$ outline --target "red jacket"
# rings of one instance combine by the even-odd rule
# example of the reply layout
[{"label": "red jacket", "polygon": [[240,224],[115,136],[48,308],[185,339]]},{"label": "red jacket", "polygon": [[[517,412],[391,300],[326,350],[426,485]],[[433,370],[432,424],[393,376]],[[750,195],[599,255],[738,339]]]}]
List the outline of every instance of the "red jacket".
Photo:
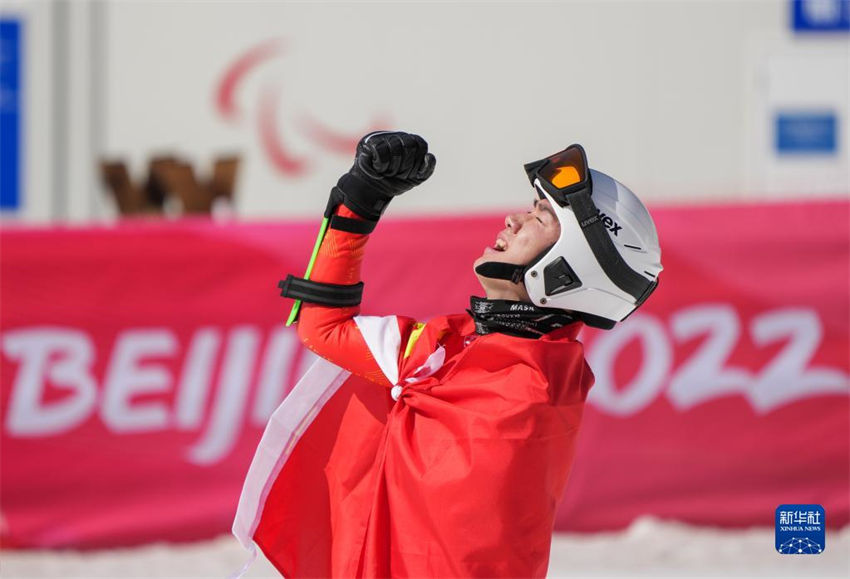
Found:
[{"label": "red jacket", "polygon": [[[584,402],[594,379],[576,339],[577,323],[535,340],[499,334],[476,335],[469,314],[442,316],[421,324],[408,317],[361,317],[358,308],[329,308],[304,304],[297,329],[305,345],[334,365],[321,360],[292,392],[271,419],[249,472],[233,531],[247,547],[253,541],[285,577],[540,577],[546,576],[554,517],[571,465]],[[348,284],[359,282],[362,254],[368,236],[328,230],[311,276],[312,280]],[[354,216],[343,207],[340,214]]]}]

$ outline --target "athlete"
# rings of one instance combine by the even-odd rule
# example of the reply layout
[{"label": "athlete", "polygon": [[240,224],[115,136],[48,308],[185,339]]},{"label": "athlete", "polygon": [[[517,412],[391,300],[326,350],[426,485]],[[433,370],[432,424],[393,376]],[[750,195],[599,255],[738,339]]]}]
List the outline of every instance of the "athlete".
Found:
[{"label": "athlete", "polygon": [[655,288],[661,268],[657,234],[648,212],[630,190],[608,176],[588,168],[584,151],[578,144],[524,167],[536,194],[529,212],[510,214],[492,245],[473,263],[486,297],[473,297],[466,313],[443,316],[423,322],[401,316],[360,316],[360,267],[368,237],[392,198],[421,184],[432,174],[436,160],[421,137],[401,132],[375,132],[361,139],[352,168],[332,190],[315,252],[304,278],[290,276],[281,284],[282,295],[297,299],[291,318],[303,343],[322,357],[272,416],[248,474],[233,531],[249,550],[258,546],[285,577],[540,577],[546,576],[555,512],[570,470],[584,403],[594,379],[576,335],[584,324],[609,330],[643,303]]}]

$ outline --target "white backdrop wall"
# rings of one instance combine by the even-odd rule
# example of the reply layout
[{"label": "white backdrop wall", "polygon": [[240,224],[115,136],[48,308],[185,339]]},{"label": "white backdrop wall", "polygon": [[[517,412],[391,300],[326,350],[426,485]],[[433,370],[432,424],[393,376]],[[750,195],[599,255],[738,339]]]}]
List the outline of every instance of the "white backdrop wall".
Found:
[{"label": "white backdrop wall", "polygon": [[[91,144],[95,156],[124,157],[141,179],[146,160],[152,153],[177,152],[205,167],[217,153],[240,152],[244,161],[238,185],[238,214],[247,217],[317,216],[336,177],[350,165],[350,156],[314,135],[317,124],[336,136],[353,138],[378,124],[422,133],[438,157],[438,169],[428,187],[395,203],[391,213],[439,213],[513,208],[526,202],[529,193],[521,165],[578,141],[585,145],[592,165],[620,179],[653,204],[846,195],[850,190],[848,111],[850,55],[847,35],[801,38],[790,31],[788,1],[769,1],[625,1],[541,3],[445,3],[143,2],[71,3],[71,12],[88,9],[98,21],[72,25],[71,34],[92,36],[89,72],[71,79],[72,87],[84,81],[91,91],[88,128],[75,125],[67,139],[72,153],[75,139]],[[773,152],[772,117],[778,108],[799,106],[836,111],[840,129],[837,155],[781,158]],[[70,186],[94,201],[71,203],[65,217],[83,219],[111,213],[94,172],[95,160],[69,154],[69,173],[81,173]],[[233,78],[229,114],[216,99],[229,72]],[[34,182],[28,196],[40,196]],[[251,54],[264,56],[246,64]]]}]

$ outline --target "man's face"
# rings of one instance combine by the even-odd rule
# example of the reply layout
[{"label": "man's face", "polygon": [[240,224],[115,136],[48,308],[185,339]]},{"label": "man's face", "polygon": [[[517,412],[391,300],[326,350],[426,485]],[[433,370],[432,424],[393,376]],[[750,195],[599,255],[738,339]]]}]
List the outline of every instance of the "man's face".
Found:
[{"label": "man's face", "polygon": [[[522,265],[527,264],[544,250],[556,242],[560,234],[560,225],[548,200],[535,200],[531,211],[508,215],[505,220],[505,228],[497,236],[492,245],[485,248],[482,255],[474,261],[474,267],[486,262],[499,262]],[[487,293],[488,297],[502,299],[529,299],[523,287],[519,286],[520,291],[517,297],[502,297],[491,295],[491,293],[504,293],[518,286],[506,280],[496,280],[479,276],[479,280]]]}]

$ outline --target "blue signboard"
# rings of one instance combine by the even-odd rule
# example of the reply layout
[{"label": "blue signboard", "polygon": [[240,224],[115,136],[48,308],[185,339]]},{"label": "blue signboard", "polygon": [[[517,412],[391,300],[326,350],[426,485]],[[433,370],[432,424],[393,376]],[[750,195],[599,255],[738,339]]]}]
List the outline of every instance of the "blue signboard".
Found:
[{"label": "blue signboard", "polygon": [[786,111],[777,113],[775,119],[775,142],[776,152],[780,154],[799,154],[832,155],[836,154],[838,149],[838,116],[833,112]]},{"label": "blue signboard", "polygon": [[22,30],[21,21],[14,19],[0,19],[0,210],[14,210],[20,207],[21,134],[21,60]]},{"label": "blue signboard", "polygon": [[807,33],[816,32],[841,33],[850,31],[850,0],[792,0],[791,6],[792,10],[792,22],[794,31]]}]

